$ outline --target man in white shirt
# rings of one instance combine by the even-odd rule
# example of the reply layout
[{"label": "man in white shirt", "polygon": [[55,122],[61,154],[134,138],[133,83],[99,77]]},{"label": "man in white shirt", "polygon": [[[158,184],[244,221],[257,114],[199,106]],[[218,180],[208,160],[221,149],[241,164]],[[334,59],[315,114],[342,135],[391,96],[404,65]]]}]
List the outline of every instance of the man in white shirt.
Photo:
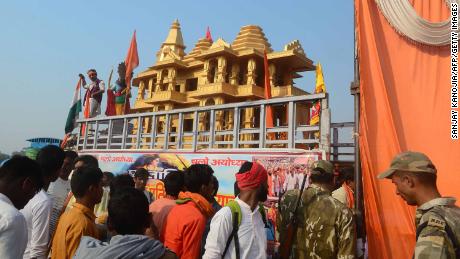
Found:
[{"label": "man in white shirt", "polygon": [[64,151],[58,147],[53,145],[49,145],[42,148],[39,152],[36,160],[40,166],[42,174],[43,189],[33,197],[21,211],[27,223],[28,237],[27,247],[24,253],[23,259],[35,258],[39,259],[40,258],[46,259],[48,255],[48,245],[51,237],[49,228],[50,224],[52,207],[52,199],[46,192],[51,182],[53,182],[58,178],[65,156]]},{"label": "man in white shirt", "polygon": [[290,190],[295,189],[295,187],[297,182],[297,178],[294,174],[293,170],[289,170],[286,176],[283,188],[285,192],[286,191]]},{"label": "man in white shirt", "polygon": [[39,165],[34,161],[29,158],[21,156],[16,156],[5,162],[0,169],[0,258],[5,259],[13,259],[22,258],[25,249],[27,244],[27,226],[23,215],[17,210],[23,208],[29,201],[42,187],[41,173]]},{"label": "man in white shirt", "polygon": [[47,192],[51,198],[52,202],[52,207],[50,225],[50,235],[54,235],[53,234],[56,228],[58,219],[61,214],[66,199],[68,195],[71,190],[70,184],[69,175],[74,168],[74,161],[78,156],[77,152],[71,151],[65,151],[65,158],[60,170],[59,176],[56,181],[50,183],[49,187]]},{"label": "man in white shirt", "polygon": [[[212,220],[209,234],[206,241],[204,259],[215,258],[237,258],[266,259],[267,240],[264,222],[261,214],[259,210],[259,203],[267,200],[268,190],[268,186],[267,182],[268,176],[267,171],[259,164],[255,162],[244,162],[236,176],[237,188],[241,191],[235,200],[238,204],[241,210],[241,220],[236,234],[238,238],[239,255],[238,256],[235,247],[235,235],[232,234],[234,224],[232,214],[232,210],[227,206],[219,210],[214,216]],[[227,242],[231,237],[231,241],[227,247]]]}]

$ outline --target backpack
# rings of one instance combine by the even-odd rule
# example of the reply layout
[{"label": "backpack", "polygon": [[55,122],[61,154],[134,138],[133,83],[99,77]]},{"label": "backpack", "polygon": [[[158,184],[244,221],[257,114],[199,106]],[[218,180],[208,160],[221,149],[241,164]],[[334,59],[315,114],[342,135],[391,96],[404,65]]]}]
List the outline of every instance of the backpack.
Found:
[{"label": "backpack", "polygon": [[[229,207],[231,211],[232,215],[232,223],[233,227],[232,231],[227,240],[225,248],[222,257],[223,259],[229,247],[232,240],[234,238],[236,257],[238,259],[240,258],[239,244],[238,231],[240,224],[241,226],[242,217],[241,208],[236,200],[232,200],[227,203],[226,207]],[[259,203],[258,209],[261,214],[263,223],[264,223],[265,228],[269,228],[266,216],[265,209],[262,203]]]}]

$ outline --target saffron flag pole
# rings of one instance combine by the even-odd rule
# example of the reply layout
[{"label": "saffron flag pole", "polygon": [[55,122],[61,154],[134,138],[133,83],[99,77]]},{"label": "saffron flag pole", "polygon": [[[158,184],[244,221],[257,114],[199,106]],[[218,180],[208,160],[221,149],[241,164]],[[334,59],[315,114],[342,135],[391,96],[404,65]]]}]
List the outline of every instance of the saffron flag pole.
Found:
[{"label": "saffron flag pole", "polygon": [[124,114],[128,114],[130,109],[129,102],[130,93],[132,76],[133,71],[139,64],[139,60],[137,48],[136,35],[136,31],[134,31],[134,32],[129,49],[127,55],[125,59],[126,68],[125,81],[127,86],[126,91],[126,95],[124,109]]},{"label": "saffron flag pole", "polygon": [[[270,78],[268,60],[266,50],[264,50],[264,71],[265,77],[264,92],[264,96],[267,100],[272,98],[271,91]],[[266,114],[265,118],[266,120],[266,125],[265,123],[266,128],[272,128],[274,127],[272,106],[268,105],[267,105],[265,110]],[[271,133],[267,135],[269,139],[274,139],[274,134]]]},{"label": "saffron flag pole", "polygon": [[[84,108],[84,118],[89,118],[90,116],[90,92],[89,87],[86,91],[85,95]],[[81,135],[85,135],[84,134],[86,130],[86,123],[83,123],[81,127]]]}]

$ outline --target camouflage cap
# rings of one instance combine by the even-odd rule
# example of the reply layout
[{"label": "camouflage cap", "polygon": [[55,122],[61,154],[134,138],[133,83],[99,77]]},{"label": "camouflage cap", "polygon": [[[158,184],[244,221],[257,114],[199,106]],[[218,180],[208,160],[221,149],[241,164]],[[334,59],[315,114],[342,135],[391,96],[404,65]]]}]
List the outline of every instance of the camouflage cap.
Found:
[{"label": "camouflage cap", "polygon": [[313,163],[312,170],[318,169],[322,169],[323,172],[330,174],[334,174],[334,168],[332,163],[328,161],[324,160],[318,160],[320,161],[316,161]]},{"label": "camouflage cap", "polygon": [[431,160],[425,154],[418,152],[407,151],[399,154],[395,156],[391,163],[390,168],[377,176],[378,179],[382,179],[390,177],[394,173],[398,170],[404,171],[425,173],[429,173],[436,174],[437,170]]}]

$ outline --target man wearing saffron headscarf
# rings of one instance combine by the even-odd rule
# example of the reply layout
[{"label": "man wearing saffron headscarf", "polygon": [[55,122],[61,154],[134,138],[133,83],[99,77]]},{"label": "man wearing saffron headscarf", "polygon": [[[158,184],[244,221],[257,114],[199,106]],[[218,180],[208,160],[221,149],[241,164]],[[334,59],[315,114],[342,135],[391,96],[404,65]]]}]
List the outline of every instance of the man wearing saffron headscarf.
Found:
[{"label": "man wearing saffron headscarf", "polygon": [[201,240],[204,232],[207,219],[211,217],[214,213],[210,200],[214,192],[213,181],[213,169],[208,165],[200,164],[196,164],[187,168],[184,173],[184,180],[185,192],[180,192],[176,201],[177,205],[173,207],[168,215],[164,224],[164,242],[165,246],[172,250],[180,258],[194,259],[200,257]]},{"label": "man wearing saffron headscarf", "polygon": [[[267,200],[268,190],[268,174],[264,167],[258,163],[254,162],[244,162],[236,176],[237,186],[240,192],[238,196],[235,200],[240,209],[241,214],[241,220],[238,220],[238,227],[236,233],[232,233],[236,224],[233,220],[232,209],[228,206],[221,209],[214,215],[206,242],[204,259],[213,258],[241,258],[262,259],[266,258],[267,241],[264,220],[260,210],[259,203]],[[239,214],[236,218],[240,218]],[[238,240],[236,244],[234,240]],[[234,238],[236,234],[237,238]]]}]

